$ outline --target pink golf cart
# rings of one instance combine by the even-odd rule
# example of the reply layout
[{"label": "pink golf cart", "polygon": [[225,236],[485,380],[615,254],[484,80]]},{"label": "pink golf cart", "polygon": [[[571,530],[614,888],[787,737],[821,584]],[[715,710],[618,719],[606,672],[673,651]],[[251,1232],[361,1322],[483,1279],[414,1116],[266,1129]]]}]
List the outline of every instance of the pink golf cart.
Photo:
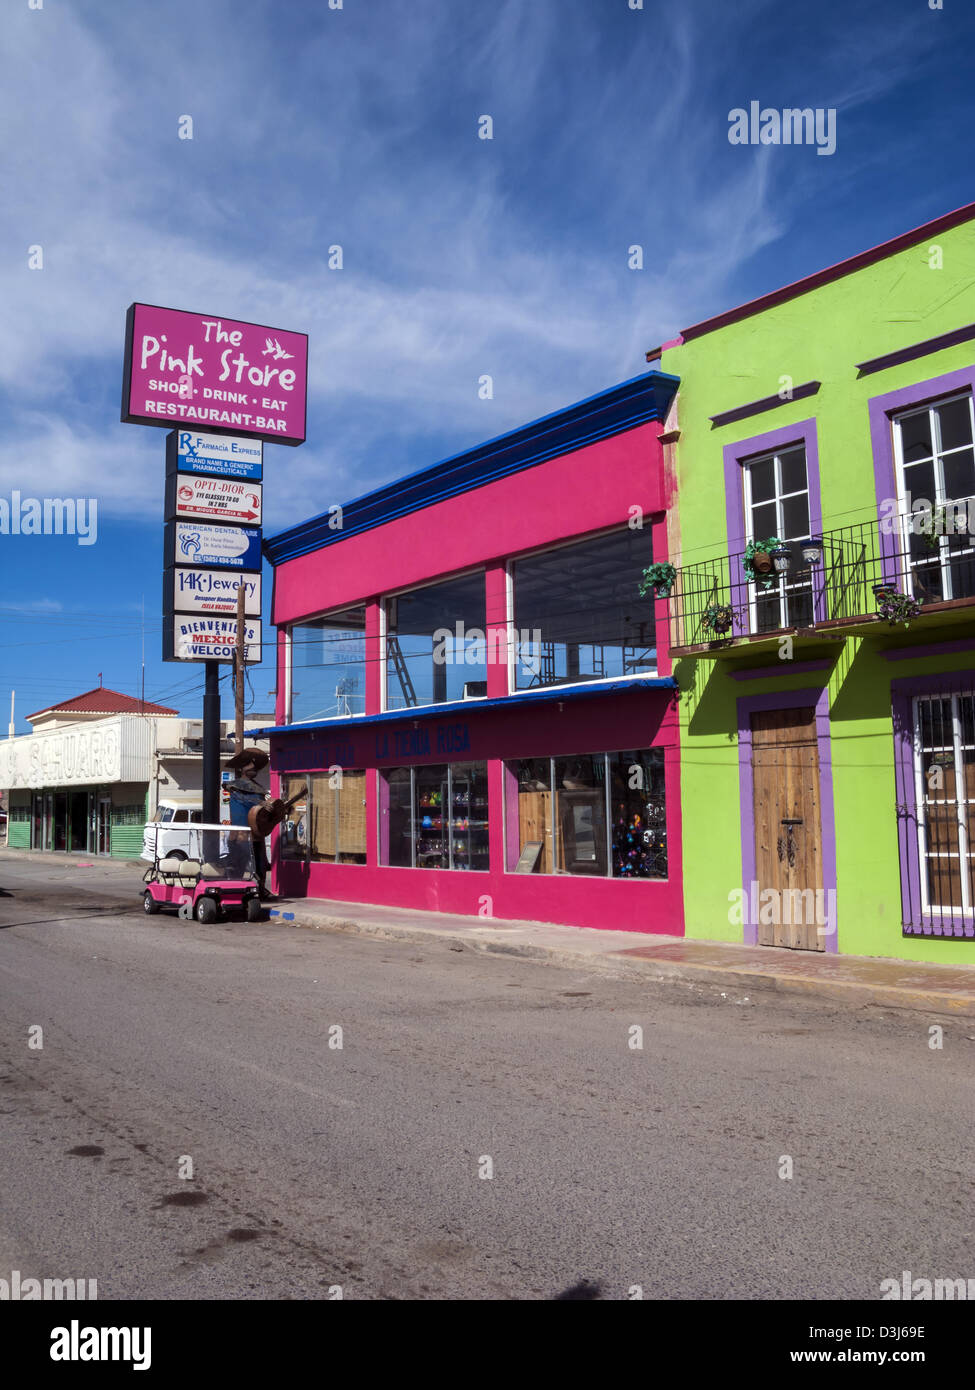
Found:
[{"label": "pink golf cart", "polygon": [[251,830],[227,825],[195,824],[181,828],[180,834],[186,838],[185,859],[172,854],[160,859],[157,854],[144,876],[143,907],[148,916],[166,908],[178,909],[181,916],[194,918],[201,923],[211,923],[230,910],[242,910],[250,923],[263,919],[255,866]]}]

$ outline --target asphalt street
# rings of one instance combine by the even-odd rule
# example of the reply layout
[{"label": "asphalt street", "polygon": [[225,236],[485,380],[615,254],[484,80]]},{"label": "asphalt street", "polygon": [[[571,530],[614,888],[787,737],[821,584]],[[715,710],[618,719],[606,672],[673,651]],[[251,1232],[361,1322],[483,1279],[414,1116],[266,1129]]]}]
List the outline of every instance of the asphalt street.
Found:
[{"label": "asphalt street", "polygon": [[99,1298],[307,1298],[552,1299],[580,1285],[602,1299],[877,1299],[885,1277],[970,1277],[975,1187],[971,1134],[975,1028],[963,1019],[946,1025],[942,1048],[930,1047],[932,1018],[770,995],[728,996],[694,985],[637,981],[459,949],[236,921],[210,926],[142,913],[135,868],[7,859],[0,854],[0,1273],[97,1279]]}]

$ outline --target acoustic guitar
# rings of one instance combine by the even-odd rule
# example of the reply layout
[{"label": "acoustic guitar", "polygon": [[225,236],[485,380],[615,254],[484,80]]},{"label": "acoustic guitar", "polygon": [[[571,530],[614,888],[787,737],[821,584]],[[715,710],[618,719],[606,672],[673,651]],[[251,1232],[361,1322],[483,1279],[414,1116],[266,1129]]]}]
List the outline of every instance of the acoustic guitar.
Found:
[{"label": "acoustic guitar", "polygon": [[286,802],[280,799],[252,807],[248,813],[248,823],[255,838],[263,839],[267,837],[276,825],[284,821],[291,810],[307,793],[307,786],[303,786],[298,793]]}]

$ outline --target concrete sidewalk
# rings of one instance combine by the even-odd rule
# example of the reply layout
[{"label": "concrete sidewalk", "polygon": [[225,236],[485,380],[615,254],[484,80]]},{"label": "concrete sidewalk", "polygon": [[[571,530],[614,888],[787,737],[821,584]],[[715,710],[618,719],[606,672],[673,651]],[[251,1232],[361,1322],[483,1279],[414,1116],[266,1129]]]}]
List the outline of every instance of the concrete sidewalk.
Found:
[{"label": "concrete sidewalk", "polygon": [[[766,990],[825,998],[855,1006],[874,1005],[975,1019],[975,941],[972,966],[954,966],[747,946],[642,933],[593,930],[524,921],[507,921],[315,899],[277,901],[268,907],[273,923],[417,942],[444,941],[454,949],[506,954],[636,978],[692,982],[736,993]],[[0,848],[0,865],[6,860],[44,861],[67,876],[82,866],[91,880],[129,882],[137,889],[146,863]]]},{"label": "concrete sidewalk", "polygon": [[447,941],[453,949],[507,954],[646,979],[683,981],[722,987],[729,991],[770,990],[829,998],[850,1005],[878,1005],[975,1019],[975,942],[972,966],[953,966],[748,946],[642,933],[595,930],[524,921],[498,921],[481,918],[315,899],[282,900],[269,906],[271,919],[287,925],[420,942]]}]

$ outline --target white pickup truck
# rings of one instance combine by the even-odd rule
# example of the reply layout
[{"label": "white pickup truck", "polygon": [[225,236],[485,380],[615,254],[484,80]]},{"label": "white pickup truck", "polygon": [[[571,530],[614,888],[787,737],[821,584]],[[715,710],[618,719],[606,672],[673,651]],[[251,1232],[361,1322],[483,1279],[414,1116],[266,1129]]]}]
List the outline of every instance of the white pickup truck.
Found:
[{"label": "white pickup truck", "polygon": [[202,823],[202,806],[163,801],[158,806],[156,819],[147,823],[144,830],[144,846],[140,857],[150,862],[154,861],[157,850],[159,859],[166,858],[184,860],[188,858],[185,829],[188,825]]}]

